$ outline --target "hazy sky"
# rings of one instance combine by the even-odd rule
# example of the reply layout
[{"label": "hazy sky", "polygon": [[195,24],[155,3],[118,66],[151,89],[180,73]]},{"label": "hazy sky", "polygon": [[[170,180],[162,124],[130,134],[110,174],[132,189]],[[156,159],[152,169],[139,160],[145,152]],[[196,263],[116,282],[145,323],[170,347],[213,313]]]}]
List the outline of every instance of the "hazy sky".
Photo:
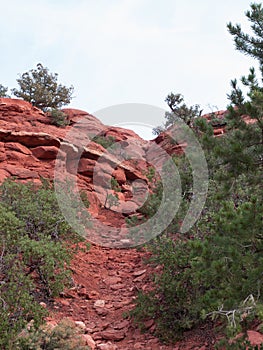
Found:
[{"label": "hazy sky", "polygon": [[[240,23],[245,30],[249,27],[244,14],[252,1],[242,0],[222,0],[218,1],[204,0],[81,0],[1,0],[0,41],[1,53],[0,58],[1,76],[0,83],[11,88],[16,86],[17,75],[35,67],[39,61],[53,72],[57,72],[61,83],[75,86],[75,97],[72,102],[71,106],[91,113],[111,105],[126,103],[143,103],[166,108],[164,100],[169,92],[182,93],[188,104],[200,104],[205,111],[226,108],[227,102],[226,94],[230,91],[230,80],[247,73],[249,67],[255,64],[253,60],[235,51],[232,38],[225,27],[227,22]],[[153,120],[153,126],[162,122]]]}]

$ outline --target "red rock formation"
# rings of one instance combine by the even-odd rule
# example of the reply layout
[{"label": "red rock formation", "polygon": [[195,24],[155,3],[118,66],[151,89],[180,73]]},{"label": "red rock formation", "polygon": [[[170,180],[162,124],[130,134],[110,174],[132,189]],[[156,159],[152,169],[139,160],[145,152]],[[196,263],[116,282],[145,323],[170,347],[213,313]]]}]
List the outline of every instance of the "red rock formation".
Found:
[{"label": "red rock formation", "polygon": [[[169,154],[176,154],[180,155],[183,154],[185,149],[187,145],[186,142],[175,142],[171,136],[169,129],[165,132],[161,133],[155,138],[154,142],[155,142],[163,149]],[[203,115],[203,118],[207,119],[208,121],[212,121],[212,117],[216,119],[218,122],[217,124],[216,121],[213,125],[214,131],[214,135],[216,136],[220,136],[225,133],[225,126],[224,121],[223,121],[226,115],[227,111],[225,110],[220,110],[222,111],[217,111],[209,114]]]},{"label": "red rock formation", "polygon": [[[134,198],[131,185],[134,180],[142,180],[147,184],[146,174],[148,166],[161,167],[164,158],[173,153],[182,154],[186,146],[185,142],[172,142],[169,133],[162,133],[154,141],[144,141],[133,131],[111,126],[107,127],[95,117],[81,110],[67,108],[63,110],[69,122],[68,126],[60,128],[50,124],[50,120],[47,114],[23,100],[6,98],[0,98],[0,182],[10,176],[14,176],[19,180],[31,180],[38,181],[42,177],[53,179],[55,162],[57,157],[66,158],[66,168],[69,174],[78,174],[78,185],[87,192],[88,198],[91,204],[90,209],[95,216],[99,213],[103,205],[100,201],[105,195],[105,186],[110,183],[112,176],[117,181],[119,188],[120,207],[126,213],[129,207],[133,211],[138,205],[138,201]],[[89,142],[81,151],[73,141],[65,139],[68,132],[77,125],[79,129],[78,142],[82,136],[88,134],[92,136],[99,135],[107,138],[111,137],[116,141],[112,151],[105,151],[104,147],[94,142]],[[215,127],[215,135],[221,135],[225,130],[221,127]],[[216,113],[216,119],[223,119],[225,111],[220,111]],[[96,193],[94,193],[94,173],[96,178]],[[81,125],[77,124],[80,119],[84,121]],[[211,119],[210,115],[206,115],[206,119]]]},{"label": "red rock formation", "polygon": [[[147,180],[144,173],[147,168],[146,155],[146,148],[147,143],[132,131],[116,127],[108,127],[103,124],[95,117],[81,110],[67,108],[63,110],[67,117],[70,125],[62,128],[51,125],[48,115],[29,103],[18,99],[0,98],[0,179],[1,183],[6,177],[14,176],[19,180],[38,180],[42,177],[53,179],[55,162],[58,155],[66,158],[66,167],[69,174],[78,174],[78,185],[87,192],[88,198],[91,204],[90,209],[93,214],[98,214],[101,206],[98,197],[94,192],[93,181],[94,169],[97,165],[96,174],[97,183],[102,187],[98,191],[101,195],[107,182],[110,182],[112,175],[116,180],[122,192],[118,194],[122,204],[126,198],[130,200],[130,192],[126,190],[125,184],[129,186],[134,179]],[[99,143],[89,142],[81,152],[75,144],[65,140],[65,136],[80,119],[85,120],[80,127],[80,135],[87,130],[89,135],[101,135],[105,137],[111,136],[117,143],[121,142],[121,147],[114,152],[107,152]],[[137,158],[137,164],[129,159]],[[59,154],[59,149],[64,150]]]},{"label": "red rock formation", "polygon": [[[66,158],[66,168],[69,174],[78,174],[78,185],[87,192],[91,204],[90,211],[97,216],[102,205],[99,200],[105,195],[105,186],[110,183],[112,176],[116,180],[121,191],[118,195],[122,209],[135,208],[139,205],[133,197],[131,184],[135,180],[142,180],[147,183],[146,173],[149,165],[153,165],[157,169],[162,166],[164,158],[174,153],[182,154],[187,145],[184,141],[172,142],[169,133],[162,133],[153,141],[142,140],[135,132],[118,127],[105,126],[100,120],[84,111],[67,108],[63,110],[69,122],[68,126],[60,128],[50,124],[50,120],[47,114],[23,100],[6,98],[0,98],[0,182],[10,176],[14,176],[19,180],[31,179],[38,182],[41,177],[53,179],[55,162],[57,157]],[[81,149],[72,141],[65,139],[68,132],[77,125],[79,131],[77,143],[81,141],[81,137],[88,134],[92,136],[99,135],[107,138],[111,137],[116,141],[112,151],[105,151],[104,147],[97,143],[91,141]],[[214,136],[221,136],[225,131],[225,127],[220,121],[225,115],[227,111],[219,111],[212,114],[218,121],[218,125],[214,125]],[[95,173],[98,196],[94,191],[94,173]],[[211,121],[212,115],[208,114],[203,117]],[[85,120],[82,124],[76,124],[80,120]]]}]

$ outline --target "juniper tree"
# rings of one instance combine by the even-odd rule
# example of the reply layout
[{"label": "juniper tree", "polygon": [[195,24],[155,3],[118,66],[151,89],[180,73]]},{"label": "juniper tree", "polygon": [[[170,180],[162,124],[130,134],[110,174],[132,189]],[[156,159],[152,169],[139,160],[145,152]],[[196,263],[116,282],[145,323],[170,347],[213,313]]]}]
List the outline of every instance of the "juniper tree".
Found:
[{"label": "juniper tree", "polygon": [[157,135],[161,132],[167,130],[170,126],[175,125],[177,120],[179,119],[184,121],[187,125],[191,125],[194,119],[199,116],[201,115],[201,113],[199,105],[189,106],[185,105],[184,98],[181,94],[177,94],[171,93],[166,97],[165,101],[170,109],[170,111],[165,113],[165,118],[166,120],[164,124],[153,129],[153,133]]},{"label": "juniper tree", "polygon": [[0,97],[6,97],[4,98],[9,97],[7,93],[8,92],[8,88],[4,86],[1,84],[0,85]]},{"label": "juniper tree", "polygon": [[54,74],[49,72],[49,69],[45,67],[40,63],[38,63],[36,68],[22,74],[17,80],[20,89],[11,89],[14,95],[23,99],[31,103],[35,106],[43,110],[47,110],[48,108],[52,108],[56,109],[70,103],[74,89],[73,86],[67,87],[57,83],[58,75],[57,73]]}]

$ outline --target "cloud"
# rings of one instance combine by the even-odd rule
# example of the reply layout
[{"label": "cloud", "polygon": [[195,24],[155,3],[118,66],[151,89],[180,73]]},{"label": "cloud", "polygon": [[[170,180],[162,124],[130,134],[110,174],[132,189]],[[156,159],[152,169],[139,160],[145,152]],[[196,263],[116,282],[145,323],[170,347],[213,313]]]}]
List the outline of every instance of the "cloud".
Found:
[{"label": "cloud", "polygon": [[23,0],[9,0],[2,4],[2,16],[0,26],[1,34],[0,42],[2,53],[0,60],[0,66],[5,68],[2,72],[1,83],[14,87],[16,75],[32,68],[36,63],[41,62],[53,71],[58,72],[60,80],[65,84],[74,84],[76,97],[72,104],[76,107],[93,111],[114,104],[129,102],[141,102],[165,107],[163,100],[170,91],[183,93],[190,104],[198,103],[205,105],[212,103],[222,108],[226,102],[225,95],[228,91],[229,79],[245,74],[251,62],[235,51],[230,36],[226,30],[226,23],[230,20],[235,23],[244,20],[244,11],[248,8],[246,0],[240,0],[231,2],[224,0],[214,6],[207,0],[200,2],[193,0],[186,2],[175,0],[166,0],[162,2],[155,0],[77,0]]}]

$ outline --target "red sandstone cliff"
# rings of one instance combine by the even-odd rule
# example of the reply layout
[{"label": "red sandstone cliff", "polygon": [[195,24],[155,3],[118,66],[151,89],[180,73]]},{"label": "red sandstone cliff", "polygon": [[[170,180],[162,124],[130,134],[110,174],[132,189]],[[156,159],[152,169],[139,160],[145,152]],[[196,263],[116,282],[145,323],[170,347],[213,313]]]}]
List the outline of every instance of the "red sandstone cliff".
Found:
[{"label": "red sandstone cliff", "polygon": [[[67,154],[66,167],[69,174],[77,172],[79,187],[87,193],[90,204],[90,210],[93,215],[97,216],[102,205],[105,183],[113,177],[118,183],[120,190],[117,194],[121,205],[119,212],[130,212],[135,211],[139,204],[137,198],[133,194],[132,181],[137,180],[147,181],[146,173],[149,165],[162,163],[161,158],[166,154],[162,150],[170,154],[174,153],[181,154],[186,144],[171,145],[169,138],[166,134],[161,134],[153,141],[145,141],[132,131],[118,127],[106,126],[95,117],[83,111],[75,109],[63,109],[69,121],[69,126],[61,128],[51,125],[49,117],[43,112],[29,103],[18,99],[0,98],[0,183],[7,177],[13,176],[22,181],[32,180],[37,183],[42,177],[52,179],[54,175],[54,168],[59,149],[62,148]],[[99,144],[95,142],[89,142],[82,152],[78,164],[74,158],[74,153],[78,153],[74,144],[65,139],[68,132],[84,117],[85,122],[83,128],[93,135],[99,134],[112,138],[122,146],[120,152],[128,154],[120,158],[115,154],[110,154]],[[95,194],[93,181],[94,167],[99,162],[101,167],[96,175],[98,185]],[[215,127],[215,136],[224,133],[224,126]],[[225,111],[217,112],[217,117],[223,118]]]}]

